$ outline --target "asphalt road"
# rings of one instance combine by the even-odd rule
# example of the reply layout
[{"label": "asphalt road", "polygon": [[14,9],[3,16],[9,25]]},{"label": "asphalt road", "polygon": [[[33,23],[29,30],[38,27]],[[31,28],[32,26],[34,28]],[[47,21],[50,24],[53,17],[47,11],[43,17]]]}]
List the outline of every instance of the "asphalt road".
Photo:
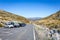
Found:
[{"label": "asphalt road", "polygon": [[34,34],[33,30],[35,30],[33,28],[34,26],[30,24],[28,25],[24,26],[26,27],[14,28],[9,29],[11,28],[0,28],[0,40],[34,40]]}]

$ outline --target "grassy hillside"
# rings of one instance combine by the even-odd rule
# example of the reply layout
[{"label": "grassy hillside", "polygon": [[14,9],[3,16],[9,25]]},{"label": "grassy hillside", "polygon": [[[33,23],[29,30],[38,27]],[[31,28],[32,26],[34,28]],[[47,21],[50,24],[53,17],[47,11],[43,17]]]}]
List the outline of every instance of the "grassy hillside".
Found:
[{"label": "grassy hillside", "polygon": [[47,17],[37,21],[34,22],[39,25],[44,25],[49,28],[52,29],[53,28],[60,29],[60,11],[57,12]]},{"label": "grassy hillside", "polygon": [[16,15],[12,13],[1,10],[0,11],[0,22],[3,21],[1,22],[8,21],[21,21],[27,23],[29,23],[29,20],[24,17]]}]

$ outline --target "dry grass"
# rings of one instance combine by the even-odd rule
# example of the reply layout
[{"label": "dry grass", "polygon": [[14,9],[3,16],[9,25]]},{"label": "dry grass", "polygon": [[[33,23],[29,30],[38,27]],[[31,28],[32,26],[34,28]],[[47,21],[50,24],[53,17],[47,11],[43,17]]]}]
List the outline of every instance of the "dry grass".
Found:
[{"label": "dry grass", "polygon": [[56,12],[56,13],[49,16],[40,20],[34,22],[38,25],[44,25],[49,28],[51,29],[52,28],[60,29],[60,11]]},{"label": "dry grass", "polygon": [[0,11],[0,21],[13,21],[11,20],[16,21],[21,21],[27,23],[29,23],[29,20],[22,16],[19,16],[12,13],[1,10]]}]

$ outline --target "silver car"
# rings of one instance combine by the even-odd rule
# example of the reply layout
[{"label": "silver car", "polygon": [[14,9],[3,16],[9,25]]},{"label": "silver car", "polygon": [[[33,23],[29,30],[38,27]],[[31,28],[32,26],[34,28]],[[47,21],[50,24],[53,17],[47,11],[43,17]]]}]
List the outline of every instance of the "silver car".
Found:
[{"label": "silver car", "polygon": [[15,26],[11,25],[6,25],[3,27],[8,28],[13,28]]}]

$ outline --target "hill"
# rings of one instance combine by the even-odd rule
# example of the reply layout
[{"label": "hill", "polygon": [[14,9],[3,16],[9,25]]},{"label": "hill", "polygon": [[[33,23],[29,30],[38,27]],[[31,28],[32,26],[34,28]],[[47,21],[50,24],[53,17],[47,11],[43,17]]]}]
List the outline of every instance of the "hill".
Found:
[{"label": "hill", "polygon": [[40,20],[34,22],[38,25],[44,25],[50,29],[55,28],[56,29],[60,29],[60,11],[57,12],[51,15]]},{"label": "hill", "polygon": [[29,23],[29,20],[22,16],[16,15],[12,13],[2,10],[0,10],[0,23],[6,21],[20,21],[25,23]]}]

